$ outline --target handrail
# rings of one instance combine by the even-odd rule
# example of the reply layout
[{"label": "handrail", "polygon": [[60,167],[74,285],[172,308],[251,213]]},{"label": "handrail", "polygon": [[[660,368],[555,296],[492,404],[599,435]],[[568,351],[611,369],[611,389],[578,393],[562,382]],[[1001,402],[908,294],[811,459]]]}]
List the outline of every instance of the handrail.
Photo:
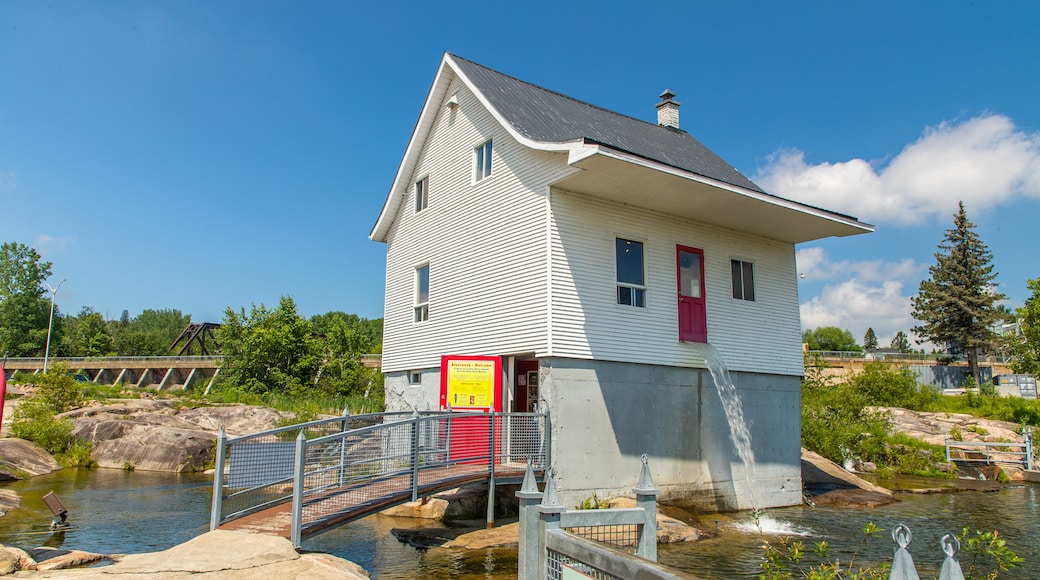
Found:
[{"label": "handrail", "polygon": [[518,475],[529,459],[541,471],[548,460],[548,416],[544,413],[422,412],[390,412],[352,416],[346,410],[343,415],[229,439],[219,437],[210,528],[282,503],[292,501],[292,526],[289,537],[298,546],[302,536],[339,524],[375,506],[417,498],[444,486],[476,478],[489,478],[493,486],[495,470],[504,469]]}]

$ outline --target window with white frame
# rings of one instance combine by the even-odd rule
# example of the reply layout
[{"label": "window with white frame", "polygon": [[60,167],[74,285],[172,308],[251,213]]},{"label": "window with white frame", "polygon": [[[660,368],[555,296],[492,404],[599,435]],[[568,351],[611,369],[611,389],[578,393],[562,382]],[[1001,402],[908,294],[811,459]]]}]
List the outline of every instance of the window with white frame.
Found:
[{"label": "window with white frame", "polygon": [[479,181],[492,175],[492,140],[488,141],[475,148],[475,181]]},{"label": "window with white frame", "polygon": [[429,177],[427,176],[416,182],[415,187],[415,212],[417,213],[427,208],[428,204],[429,186]]},{"label": "window with white frame", "polygon": [[413,311],[414,315],[413,321],[417,323],[427,321],[429,317],[429,264],[426,264],[415,269],[415,295]]},{"label": "window with white frame", "polygon": [[410,385],[420,385],[422,381],[422,371],[409,371],[408,376]]},{"label": "window with white frame", "polygon": [[753,263],[746,261],[733,259],[731,262],[733,298],[742,300],[755,301],[754,278]]},{"label": "window with white frame", "polygon": [[616,256],[617,304],[645,308],[646,289],[645,281],[643,242],[620,238],[616,238]]}]

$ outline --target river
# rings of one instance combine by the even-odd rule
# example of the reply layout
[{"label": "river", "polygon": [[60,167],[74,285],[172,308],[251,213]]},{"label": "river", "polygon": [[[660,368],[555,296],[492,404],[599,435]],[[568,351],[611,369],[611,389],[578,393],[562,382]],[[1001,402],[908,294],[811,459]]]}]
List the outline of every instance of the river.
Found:
[{"label": "river", "polygon": [[[776,541],[779,533],[798,535],[808,545],[825,539],[832,547],[832,556],[846,561],[862,539],[862,526],[871,521],[884,529],[857,555],[858,561],[875,562],[891,558],[894,547],[889,531],[898,523],[906,523],[914,533],[910,550],[923,578],[936,578],[943,557],[938,540],[947,531],[957,531],[966,526],[983,530],[999,530],[1015,552],[1027,559],[1023,568],[999,576],[1008,579],[1040,579],[1040,554],[1036,540],[1040,535],[1040,486],[1009,486],[998,491],[901,495],[901,503],[870,509],[797,507],[768,510],[764,526],[774,533],[760,534],[744,513],[700,516],[700,524],[709,530],[718,524],[719,536],[696,543],[659,546],[659,561],[711,580],[756,578],[764,541]],[[208,530],[211,483],[209,476],[138,472],[107,469],[84,470],[68,469],[27,480],[0,484],[19,493],[23,505],[0,519],[0,543],[26,548],[44,545],[104,553],[134,553],[164,550]],[[465,551],[434,549],[420,551],[397,541],[389,530],[423,525],[411,519],[372,516],[304,541],[305,549],[331,553],[358,563],[376,578],[515,578],[516,552],[508,549]],[[61,534],[48,531],[51,514],[40,498],[53,490],[66,505],[73,528]]]}]

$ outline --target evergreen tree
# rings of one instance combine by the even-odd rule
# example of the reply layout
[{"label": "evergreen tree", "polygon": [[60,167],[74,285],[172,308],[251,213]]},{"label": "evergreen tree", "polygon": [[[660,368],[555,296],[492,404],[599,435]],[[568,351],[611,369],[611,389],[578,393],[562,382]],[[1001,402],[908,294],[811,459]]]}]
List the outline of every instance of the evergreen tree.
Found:
[{"label": "evergreen tree", "polygon": [[863,342],[863,348],[870,350],[878,348],[878,340],[876,335],[872,327],[868,327]]},{"label": "evergreen tree", "polygon": [[902,331],[898,331],[890,343],[890,348],[899,350],[903,354],[911,352],[911,349],[907,335]]},{"label": "evergreen tree", "polygon": [[990,250],[974,231],[975,226],[967,217],[963,202],[959,202],[959,212],[954,215],[954,228],[947,230],[935,254],[936,264],[929,268],[930,277],[921,282],[918,295],[913,298],[913,317],[924,324],[913,328],[918,336],[955,352],[963,352],[967,357],[970,371],[977,384],[981,384],[978,363],[978,352],[992,349],[996,337],[991,326],[1001,318],[996,305],[1005,296],[996,291],[992,281],[996,278]]}]

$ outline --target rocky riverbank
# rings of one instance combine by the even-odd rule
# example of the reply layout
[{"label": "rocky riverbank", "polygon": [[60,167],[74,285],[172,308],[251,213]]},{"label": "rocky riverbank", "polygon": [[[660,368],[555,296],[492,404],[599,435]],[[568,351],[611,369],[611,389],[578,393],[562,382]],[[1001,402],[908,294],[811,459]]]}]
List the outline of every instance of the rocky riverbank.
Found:
[{"label": "rocky riverbank", "polygon": [[[0,575],[14,574],[16,578],[41,578],[124,579],[177,580],[183,579],[238,580],[245,578],[291,578],[356,580],[370,577],[363,569],[349,561],[326,554],[299,554],[286,539],[262,535],[218,530],[204,534],[166,551],[140,554],[107,556],[67,550],[39,549],[27,552],[14,548],[0,547]],[[105,566],[82,568],[76,567],[105,561]]]}]

